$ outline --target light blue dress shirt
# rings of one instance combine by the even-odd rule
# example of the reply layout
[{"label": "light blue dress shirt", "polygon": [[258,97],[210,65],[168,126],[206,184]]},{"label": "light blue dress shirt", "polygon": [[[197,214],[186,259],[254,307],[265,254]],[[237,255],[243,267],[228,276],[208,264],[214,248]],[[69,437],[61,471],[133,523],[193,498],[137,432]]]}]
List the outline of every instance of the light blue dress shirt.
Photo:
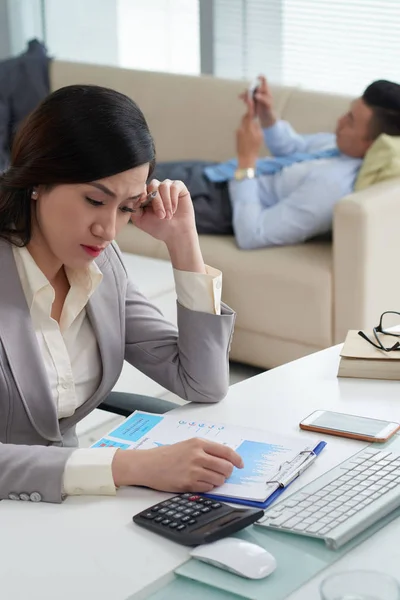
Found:
[{"label": "light blue dress shirt", "polygon": [[[246,179],[242,181],[230,180],[228,184],[233,213],[233,227],[238,245],[243,249],[252,249],[271,246],[301,243],[312,237],[331,231],[334,205],[343,197],[352,192],[362,161],[340,153],[337,157],[326,158],[293,164],[272,175],[262,175],[253,179]],[[264,130],[265,143],[273,156],[283,156],[299,152],[311,153],[331,148],[336,146],[335,134],[321,133],[310,135],[298,135],[287,121],[278,121],[271,127]]]}]

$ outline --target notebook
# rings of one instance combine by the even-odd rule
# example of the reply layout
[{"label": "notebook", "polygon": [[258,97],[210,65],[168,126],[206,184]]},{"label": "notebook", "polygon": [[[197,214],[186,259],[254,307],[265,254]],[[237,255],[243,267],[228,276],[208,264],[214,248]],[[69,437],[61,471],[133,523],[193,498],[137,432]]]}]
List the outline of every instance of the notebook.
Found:
[{"label": "notebook", "polygon": [[218,487],[210,497],[239,504],[244,504],[264,508],[276,499],[284,490],[319,454],[325,446],[325,442],[321,442],[305,436],[301,433],[296,437],[286,437],[275,433],[249,428],[207,421],[178,417],[171,414],[158,415],[141,411],[137,411],[92,446],[94,447],[116,447],[124,449],[151,449],[196,437],[226,445],[234,449],[244,460],[244,469],[234,468],[232,475],[222,486]]},{"label": "notebook", "polygon": [[[387,353],[374,347],[358,335],[358,331],[354,330],[350,330],[347,335],[341,354],[341,358],[338,373],[338,377],[345,377],[375,379],[400,380],[400,352],[391,352]],[[381,334],[380,338],[383,344],[389,347],[394,344],[395,338]],[[370,339],[374,339],[373,332],[366,332]]]}]

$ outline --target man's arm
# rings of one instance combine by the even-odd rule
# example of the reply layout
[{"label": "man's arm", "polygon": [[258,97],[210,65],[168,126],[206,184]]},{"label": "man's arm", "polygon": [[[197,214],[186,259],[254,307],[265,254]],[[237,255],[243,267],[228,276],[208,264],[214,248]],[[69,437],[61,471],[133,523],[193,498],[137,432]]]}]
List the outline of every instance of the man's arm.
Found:
[{"label": "man's arm", "polygon": [[278,120],[270,127],[263,129],[264,139],[265,144],[273,156],[283,156],[301,152],[313,152],[327,148],[334,147],[336,143],[335,135],[330,133],[321,133],[306,135],[302,135],[297,133],[288,122],[282,120]]},{"label": "man's arm", "polygon": [[304,179],[303,183],[290,194],[272,207],[266,208],[260,203],[257,179],[229,182],[229,189],[233,212],[233,227],[238,246],[243,249],[253,249],[273,246],[294,244],[303,242],[307,239],[329,231],[332,223],[333,208],[336,202],[344,195],[341,183],[335,172],[330,178],[325,171],[322,178],[319,173],[311,173]]}]

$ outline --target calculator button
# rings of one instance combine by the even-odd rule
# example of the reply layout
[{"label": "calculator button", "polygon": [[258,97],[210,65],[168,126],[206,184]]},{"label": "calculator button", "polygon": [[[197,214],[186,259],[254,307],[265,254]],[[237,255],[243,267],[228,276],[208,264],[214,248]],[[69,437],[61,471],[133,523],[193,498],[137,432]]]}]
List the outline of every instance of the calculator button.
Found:
[{"label": "calculator button", "polygon": [[206,506],[207,507],[202,508],[200,512],[203,513],[207,513],[211,511],[211,508],[210,508]]},{"label": "calculator button", "polygon": [[157,516],[154,520],[154,522],[159,523],[163,521],[163,516]]},{"label": "calculator button", "polygon": [[197,501],[197,502],[202,503],[206,502],[204,501],[206,500],[202,497],[199,497]]},{"label": "calculator button", "polygon": [[187,515],[191,515],[193,512],[193,510],[189,508],[190,509],[184,509],[183,512],[184,513]]},{"label": "calculator button", "polygon": [[170,509],[177,508],[178,506],[178,504],[174,502],[172,503],[171,503],[169,507]]},{"label": "calculator button", "polygon": [[170,500],[166,501],[165,501],[160,504],[160,506],[166,507],[170,506],[171,502]]},{"label": "calculator button", "polygon": [[198,501],[200,497],[197,495],[192,495],[194,496],[190,496],[189,499],[191,501]]},{"label": "calculator button", "polygon": [[175,514],[175,518],[178,519],[179,519],[184,516],[184,512],[176,512]]},{"label": "calculator button", "polygon": [[181,520],[182,523],[187,523],[191,521],[192,520],[190,516],[184,516]]},{"label": "calculator button", "polygon": [[175,514],[175,510],[169,510],[165,513],[167,517],[171,516],[174,516]]},{"label": "calculator button", "polygon": [[158,512],[160,510],[160,506],[157,505],[157,506],[152,507],[151,510],[153,512]]},{"label": "calculator button", "polygon": [[164,508],[164,507],[158,510],[159,514],[166,514],[168,512],[168,508]]},{"label": "calculator button", "polygon": [[220,503],[213,503],[211,506],[212,509],[217,509],[221,507],[223,505]]},{"label": "calculator button", "polygon": [[173,521],[173,522],[169,524],[169,528],[174,529],[178,527],[179,525],[179,523],[175,521]]},{"label": "calculator button", "polygon": [[213,501],[209,500],[207,500],[204,502],[204,506],[209,506],[213,504]]},{"label": "calculator button", "polygon": [[151,512],[148,512],[143,515],[145,519],[151,520],[155,518],[155,514]]},{"label": "calculator button", "polygon": [[182,495],[182,498],[189,498],[194,494],[188,493],[186,493]]},{"label": "calculator button", "polygon": [[171,519],[167,519],[167,518],[163,520],[162,519],[161,524],[165,526],[170,524],[172,522]]},{"label": "calculator button", "polygon": [[192,518],[192,520],[191,518],[188,522],[188,525],[192,525],[198,522],[197,521],[197,520]]},{"label": "calculator button", "polygon": [[191,516],[194,517],[198,517],[202,514],[201,513],[200,511],[197,511],[193,512]]},{"label": "calculator button", "polygon": [[180,524],[176,529],[178,530],[176,531],[181,531],[185,529],[186,527],[186,525],[184,524]]},{"label": "calculator button", "polygon": [[204,507],[203,506],[203,505],[198,503],[193,503],[191,507],[191,508],[195,510],[199,510]]}]

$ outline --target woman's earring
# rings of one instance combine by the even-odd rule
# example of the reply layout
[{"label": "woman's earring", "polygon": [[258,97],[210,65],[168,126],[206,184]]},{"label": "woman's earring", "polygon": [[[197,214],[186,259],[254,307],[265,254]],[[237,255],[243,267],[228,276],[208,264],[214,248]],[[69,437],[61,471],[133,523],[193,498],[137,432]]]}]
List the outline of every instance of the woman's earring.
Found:
[{"label": "woman's earring", "polygon": [[38,191],[34,190],[33,189],[31,196],[32,199],[36,200],[38,197]]}]

